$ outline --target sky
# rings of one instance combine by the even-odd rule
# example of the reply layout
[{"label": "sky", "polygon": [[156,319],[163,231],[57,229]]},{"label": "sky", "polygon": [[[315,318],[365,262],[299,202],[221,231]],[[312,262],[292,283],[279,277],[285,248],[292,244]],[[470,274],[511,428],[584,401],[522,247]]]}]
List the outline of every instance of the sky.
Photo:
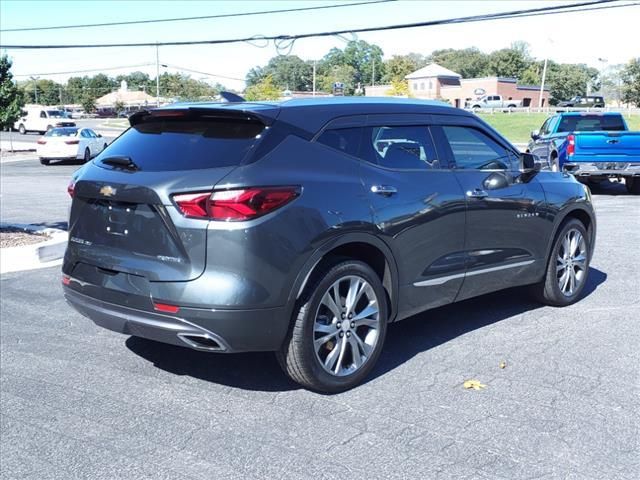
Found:
[{"label": "sky", "polygon": [[[571,3],[576,1],[435,1],[401,0],[394,2],[325,10],[233,18],[199,20],[156,24],[29,32],[0,32],[0,51],[7,53],[15,63],[12,70],[17,80],[25,80],[33,73],[62,83],[73,74],[52,75],[47,73],[151,64],[147,66],[104,71],[112,76],[137,70],[146,72],[155,77],[156,47],[55,50],[4,50],[2,45],[21,44],[144,42],[230,38],[258,35],[293,34],[414,22]],[[386,57],[414,52],[426,55],[437,49],[477,47],[486,53],[509,46],[514,41],[529,42],[531,55],[539,59],[549,58],[561,63],[584,63],[600,69],[640,57],[640,43],[637,39],[640,14],[640,4],[632,7],[586,12],[358,34],[353,36],[296,40],[290,53],[307,60],[321,59],[332,47],[343,48],[347,39],[356,38],[380,45]],[[196,16],[349,3],[343,0],[325,1],[119,1],[55,1],[1,0],[0,5],[0,29]],[[250,68],[267,63],[277,52],[273,44],[256,46],[245,44],[160,47],[159,55],[162,71],[177,72],[180,67],[240,79],[236,80],[191,74],[193,78],[219,82],[230,88],[243,89],[243,79]],[[79,75],[93,75],[99,72],[87,72]]]}]

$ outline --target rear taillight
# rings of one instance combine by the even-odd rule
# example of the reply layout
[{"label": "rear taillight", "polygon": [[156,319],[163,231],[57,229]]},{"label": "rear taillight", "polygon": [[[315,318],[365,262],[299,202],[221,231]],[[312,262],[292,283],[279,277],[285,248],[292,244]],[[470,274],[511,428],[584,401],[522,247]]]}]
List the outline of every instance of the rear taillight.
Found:
[{"label": "rear taillight", "polygon": [[65,140],[65,144],[72,145],[80,144],[78,139],[73,139],[75,140]]},{"label": "rear taillight", "polygon": [[193,218],[198,218],[222,221],[240,221],[253,219],[271,212],[285,205],[297,197],[300,192],[299,187],[254,187],[252,188],[217,191],[211,193],[191,193],[174,195],[173,199],[183,215]]},{"label": "rear taillight", "polygon": [[41,138],[37,142],[37,144],[41,145],[45,145],[47,143],[46,140]]},{"label": "rear taillight", "polygon": [[67,192],[69,195],[69,196],[73,198],[74,197],[75,187],[75,181],[73,180],[71,180],[67,187]]},{"label": "rear taillight", "polygon": [[575,151],[575,136],[573,135],[568,135],[567,138],[567,155],[569,156],[574,155]]},{"label": "rear taillight", "polygon": [[168,313],[178,313],[181,307],[174,305],[161,303],[153,302],[154,310],[161,312]]}]

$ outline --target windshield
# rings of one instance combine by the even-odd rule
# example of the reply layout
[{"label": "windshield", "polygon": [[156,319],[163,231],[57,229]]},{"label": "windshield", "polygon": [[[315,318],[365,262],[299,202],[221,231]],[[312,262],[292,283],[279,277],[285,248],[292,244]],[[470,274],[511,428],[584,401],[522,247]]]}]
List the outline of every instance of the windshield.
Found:
[{"label": "windshield", "polygon": [[50,130],[44,135],[47,137],[59,137],[74,136],[77,134],[78,130],[77,128],[55,128]]},{"label": "windshield", "polygon": [[65,117],[64,112],[57,110],[48,110],[47,113],[48,117],[53,118],[63,118]]}]

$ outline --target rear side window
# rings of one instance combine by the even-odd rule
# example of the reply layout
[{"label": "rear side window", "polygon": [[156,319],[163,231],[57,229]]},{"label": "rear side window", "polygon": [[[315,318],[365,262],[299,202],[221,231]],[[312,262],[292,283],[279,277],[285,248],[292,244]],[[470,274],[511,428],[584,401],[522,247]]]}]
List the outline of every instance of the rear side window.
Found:
[{"label": "rear side window", "polygon": [[417,125],[415,126],[378,126],[366,127],[361,155],[364,160],[390,169],[419,169],[440,168],[440,164],[429,129],[426,125]]},{"label": "rear side window", "polygon": [[457,169],[509,169],[514,158],[507,149],[496,142],[488,136],[479,130],[470,127],[454,126],[442,126],[442,131],[449,145]]},{"label": "rear side window", "polygon": [[354,128],[330,129],[325,130],[316,140],[319,143],[353,156],[357,156],[358,154],[362,130],[359,126]]},{"label": "rear side window", "polygon": [[239,165],[252,148],[264,134],[265,126],[257,120],[215,117],[190,119],[178,118],[151,118],[130,128],[117,139],[101,156],[127,156],[143,171],[169,171],[213,168]]},{"label": "rear side window", "polygon": [[565,116],[561,118],[557,131],[560,132],[572,132],[576,131],[580,132],[597,131],[625,131],[626,129],[621,115],[586,115],[575,115]]}]

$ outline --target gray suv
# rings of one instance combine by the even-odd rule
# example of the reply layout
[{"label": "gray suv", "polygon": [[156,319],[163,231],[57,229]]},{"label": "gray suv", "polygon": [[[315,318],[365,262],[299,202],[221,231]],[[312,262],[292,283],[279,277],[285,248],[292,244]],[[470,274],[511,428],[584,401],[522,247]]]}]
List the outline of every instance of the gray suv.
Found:
[{"label": "gray suv", "polygon": [[540,300],[560,307],[577,301],[585,285],[594,244],[596,225],[589,190],[569,175],[541,170],[531,154],[522,154],[477,116],[436,102],[338,97],[329,99],[290,100],[280,103],[227,103],[182,105],[135,113],[130,119],[131,127],[98,156],[75,174],[68,191],[72,197],[68,245],[63,266],[64,296],[74,308],[104,328],[131,335],[210,352],[274,351],[286,374],[306,387],[328,393],[349,389],[365,379],[381,353],[388,324],[438,306],[514,286],[529,285]]}]

